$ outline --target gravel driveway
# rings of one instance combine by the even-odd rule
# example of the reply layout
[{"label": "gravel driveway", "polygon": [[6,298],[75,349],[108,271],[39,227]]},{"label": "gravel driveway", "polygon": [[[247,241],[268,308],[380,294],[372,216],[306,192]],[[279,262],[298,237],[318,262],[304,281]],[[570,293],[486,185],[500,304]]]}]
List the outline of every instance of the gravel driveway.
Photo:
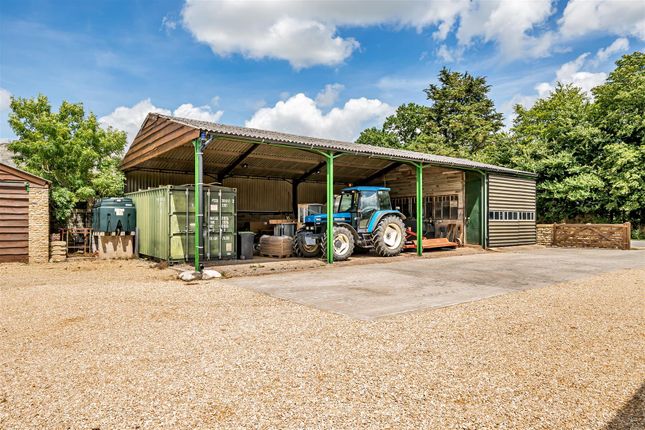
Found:
[{"label": "gravel driveway", "polygon": [[645,326],[645,269],[624,270],[543,288],[517,292],[475,302],[370,321],[362,321],[294,304],[220,281],[185,285],[175,280],[173,271],[151,269],[143,262],[67,263],[40,266],[0,265],[0,428],[106,429],[279,428],[453,428],[466,429],[499,428],[571,429],[586,428],[644,428]]}]

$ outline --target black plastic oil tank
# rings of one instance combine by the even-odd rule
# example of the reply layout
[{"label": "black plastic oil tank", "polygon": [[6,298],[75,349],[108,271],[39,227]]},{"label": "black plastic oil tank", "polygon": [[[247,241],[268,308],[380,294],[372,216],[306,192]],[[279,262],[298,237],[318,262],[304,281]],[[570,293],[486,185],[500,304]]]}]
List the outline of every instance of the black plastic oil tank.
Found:
[{"label": "black plastic oil tank", "polygon": [[93,218],[92,227],[94,232],[115,233],[130,233],[136,231],[136,211],[132,199],[125,197],[120,197],[116,198],[104,198],[99,200],[94,204],[93,211]]}]

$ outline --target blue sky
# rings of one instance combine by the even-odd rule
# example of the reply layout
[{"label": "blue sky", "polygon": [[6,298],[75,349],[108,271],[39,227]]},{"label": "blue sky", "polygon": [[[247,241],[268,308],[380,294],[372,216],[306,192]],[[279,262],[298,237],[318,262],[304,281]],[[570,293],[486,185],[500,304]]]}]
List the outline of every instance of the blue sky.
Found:
[{"label": "blue sky", "polygon": [[619,55],[643,49],[645,36],[645,4],[637,0],[545,0],[435,1],[311,0],[307,2],[270,0],[262,1],[49,1],[4,1],[0,13],[0,139],[14,137],[7,123],[7,96],[32,97],[40,93],[47,95],[56,109],[62,100],[81,102],[107,124],[127,131],[131,139],[148,111],[153,111],[297,133],[351,140],[366,126],[377,125],[401,103],[426,101],[422,90],[434,81],[441,66],[487,77],[495,104],[509,119],[514,102],[529,105],[549,92],[556,80],[573,83],[587,90],[603,81]]}]

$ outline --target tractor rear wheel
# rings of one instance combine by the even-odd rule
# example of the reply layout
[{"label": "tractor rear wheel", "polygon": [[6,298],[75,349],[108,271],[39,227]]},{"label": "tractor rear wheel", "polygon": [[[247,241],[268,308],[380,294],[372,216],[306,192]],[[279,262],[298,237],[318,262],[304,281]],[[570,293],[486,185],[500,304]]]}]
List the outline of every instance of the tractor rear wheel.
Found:
[{"label": "tractor rear wheel", "polygon": [[400,217],[393,215],[389,215],[382,218],[373,233],[373,239],[377,255],[385,257],[392,257],[400,254],[405,242],[405,227],[403,222]]},{"label": "tractor rear wheel", "polygon": [[[345,261],[352,255],[354,248],[354,237],[348,228],[340,226],[335,226],[333,230],[334,239],[333,237],[334,261]],[[327,254],[327,236],[325,231],[321,238],[321,246],[323,258],[326,258]]]},{"label": "tractor rear wheel", "polygon": [[293,245],[293,253],[295,256],[302,257],[311,258],[316,257],[320,255],[320,247],[318,243],[312,245],[308,245],[305,240],[305,232],[297,232],[294,238]]}]

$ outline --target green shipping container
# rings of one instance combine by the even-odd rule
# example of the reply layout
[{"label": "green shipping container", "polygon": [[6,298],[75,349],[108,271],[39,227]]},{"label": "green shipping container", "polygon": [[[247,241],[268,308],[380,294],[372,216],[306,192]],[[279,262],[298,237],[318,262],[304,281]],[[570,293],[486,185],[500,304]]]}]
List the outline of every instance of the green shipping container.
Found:
[{"label": "green shipping container", "polygon": [[[194,259],[195,206],[194,208],[194,186],[169,186],[139,191],[127,194],[133,201],[137,210],[137,220],[139,248],[139,254],[173,262],[188,261]],[[237,222],[236,203],[236,189],[216,186],[203,185],[204,213],[207,228],[202,229],[204,236],[204,260],[235,259],[237,254],[236,245]]]}]

